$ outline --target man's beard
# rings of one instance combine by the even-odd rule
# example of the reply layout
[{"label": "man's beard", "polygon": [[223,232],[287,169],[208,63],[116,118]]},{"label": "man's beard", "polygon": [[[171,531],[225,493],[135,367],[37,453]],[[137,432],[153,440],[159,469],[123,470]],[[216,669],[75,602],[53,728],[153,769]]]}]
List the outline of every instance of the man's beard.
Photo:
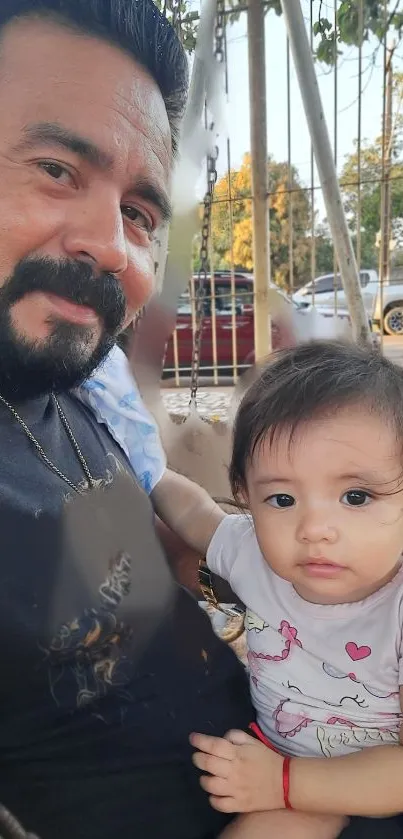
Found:
[{"label": "man's beard", "polygon": [[[114,275],[105,273],[96,276],[90,264],[71,260],[57,261],[49,258],[41,259],[26,259],[20,262],[11,276],[0,289],[0,395],[11,402],[28,400],[51,392],[59,393],[75,387],[87,378],[106,356],[112,347],[124,321],[126,310],[126,301],[120,284]],[[49,322],[50,333],[46,339],[35,341],[19,334],[12,322],[12,306],[32,292],[41,292],[53,294],[72,302],[93,309],[100,319],[102,331],[96,347],[91,348],[94,339],[92,327],[75,324],[56,318]]]}]

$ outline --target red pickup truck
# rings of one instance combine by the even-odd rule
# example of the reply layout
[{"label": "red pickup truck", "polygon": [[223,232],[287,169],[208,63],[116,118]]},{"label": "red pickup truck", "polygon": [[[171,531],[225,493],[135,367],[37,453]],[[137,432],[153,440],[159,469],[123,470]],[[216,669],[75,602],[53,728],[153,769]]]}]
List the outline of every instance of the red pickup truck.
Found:
[{"label": "red pickup truck", "polygon": [[[201,366],[207,373],[214,369],[214,347],[216,364],[220,368],[232,368],[234,358],[233,351],[233,314],[231,274],[226,272],[219,272],[214,275],[213,288],[208,280],[204,301],[204,317],[201,350]],[[236,356],[237,368],[243,369],[253,363],[254,338],[253,291],[253,278],[245,274],[236,273],[234,278],[235,294],[235,320]],[[191,283],[188,291],[181,295],[178,306],[176,326],[177,356],[179,369],[184,373],[189,373],[191,367],[193,344],[193,328],[194,296],[198,288],[197,274]],[[172,336],[167,345],[164,369],[166,375],[175,372],[174,336]]]}]

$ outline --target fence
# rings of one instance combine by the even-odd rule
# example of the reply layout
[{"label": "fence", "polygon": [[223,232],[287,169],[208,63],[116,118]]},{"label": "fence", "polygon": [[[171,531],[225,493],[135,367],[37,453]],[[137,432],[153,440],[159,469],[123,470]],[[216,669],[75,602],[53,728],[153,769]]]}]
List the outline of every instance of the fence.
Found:
[{"label": "fence", "polygon": [[[357,260],[362,273],[368,316],[377,318],[382,332],[384,319],[389,332],[403,333],[403,46],[390,32],[381,40],[373,36],[356,47],[334,42],[327,64],[317,61],[316,67],[326,118],[331,132],[334,157]],[[269,11],[266,16],[266,71],[269,157],[267,198],[270,222],[270,256],[271,280],[290,296],[311,282],[309,301],[318,308],[344,317],[346,305],[340,283],[334,281],[338,268],[325,216],[324,205],[283,20]],[[254,293],[251,207],[252,197],[249,137],[248,65],[246,9],[242,9],[235,24],[228,23],[225,30],[226,86],[228,97],[228,137],[219,139],[219,177],[214,196],[210,242],[211,273],[204,305],[205,315],[201,351],[201,366],[216,384],[224,373],[234,380],[254,358]],[[167,349],[165,375],[173,375],[177,384],[190,373],[192,342],[196,327],[197,241],[194,252],[194,274],[179,304],[177,329]],[[317,34],[319,10],[331,26],[339,26],[340,0],[317,4],[303,0],[302,6],[313,52],[323,36]],[[363,28],[366,3],[358,0],[358,27]],[[384,2],[385,28],[390,16],[391,4]]]}]

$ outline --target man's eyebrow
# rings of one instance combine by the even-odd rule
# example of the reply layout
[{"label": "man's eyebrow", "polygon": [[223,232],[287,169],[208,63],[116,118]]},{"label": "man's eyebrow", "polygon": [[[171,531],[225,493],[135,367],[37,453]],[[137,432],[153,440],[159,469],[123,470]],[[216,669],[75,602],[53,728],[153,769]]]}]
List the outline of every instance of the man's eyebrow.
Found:
[{"label": "man's eyebrow", "polygon": [[172,217],[172,206],[168,196],[165,191],[158,186],[147,179],[143,178],[137,178],[129,191],[135,195],[149,202],[159,209],[163,223],[168,223]]},{"label": "man's eyebrow", "polygon": [[[32,149],[38,145],[51,147],[55,145],[68,150],[77,155],[94,167],[102,171],[106,171],[113,168],[113,157],[100,148],[92,141],[56,123],[41,122],[25,126],[24,135],[14,149],[23,150]],[[128,191],[158,207],[163,223],[168,223],[172,217],[172,207],[167,193],[161,188],[147,179],[148,178],[136,178]]]},{"label": "man's eyebrow", "polygon": [[18,149],[28,149],[33,148],[39,144],[50,147],[56,145],[68,150],[81,157],[93,166],[104,171],[113,167],[113,159],[108,153],[102,150],[94,143],[90,140],[56,123],[41,122],[39,123],[31,124],[25,127],[23,137],[15,148]]}]

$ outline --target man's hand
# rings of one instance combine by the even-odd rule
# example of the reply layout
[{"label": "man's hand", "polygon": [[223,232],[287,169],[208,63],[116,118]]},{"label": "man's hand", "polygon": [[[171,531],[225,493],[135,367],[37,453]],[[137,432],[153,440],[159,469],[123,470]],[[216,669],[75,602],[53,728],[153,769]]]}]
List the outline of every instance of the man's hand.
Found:
[{"label": "man's hand", "polygon": [[210,803],[216,810],[229,813],[245,813],[284,809],[284,801],[282,779],[283,758],[243,731],[230,731],[223,739],[200,734],[191,734],[190,743],[198,750],[193,756],[193,762],[197,768],[210,774],[201,776],[200,785],[210,794]]}]

